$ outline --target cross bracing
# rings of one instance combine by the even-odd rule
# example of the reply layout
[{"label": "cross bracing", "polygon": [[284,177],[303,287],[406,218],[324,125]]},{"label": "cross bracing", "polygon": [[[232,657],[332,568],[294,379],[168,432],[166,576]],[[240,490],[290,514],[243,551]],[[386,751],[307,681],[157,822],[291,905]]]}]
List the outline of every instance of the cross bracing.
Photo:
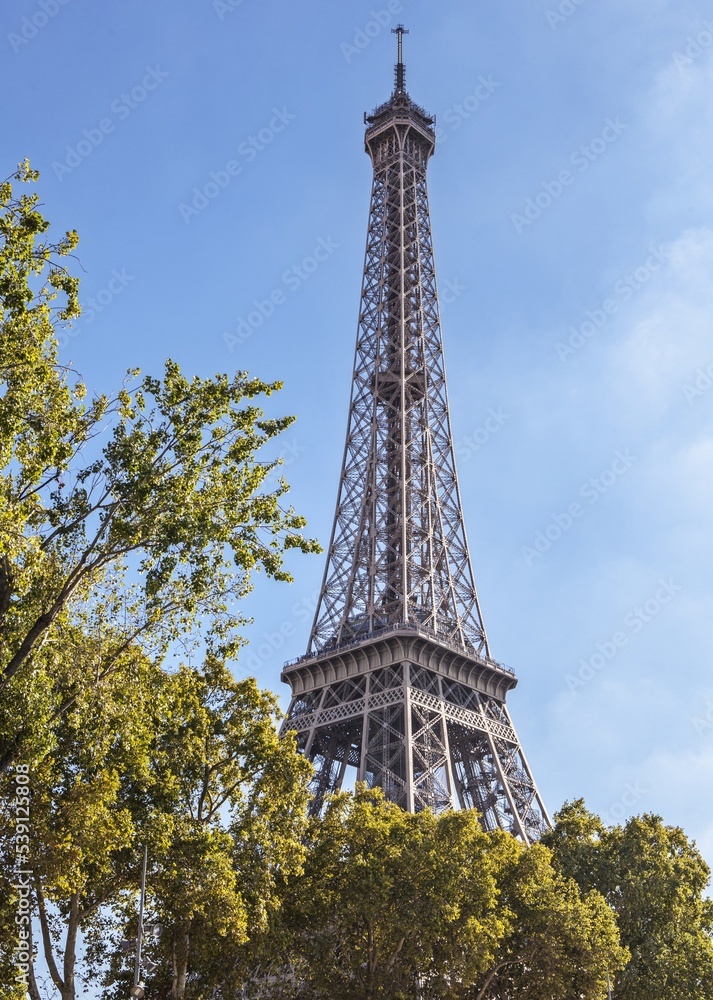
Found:
[{"label": "cross bracing", "polygon": [[[389,798],[408,809],[476,808],[488,829],[506,829],[529,841],[542,833],[550,823],[504,702],[489,695],[487,678],[477,688],[412,661],[381,655],[378,660],[389,665],[374,668],[373,650],[368,641],[360,648],[363,658],[354,675],[313,689],[294,698],[285,727],[297,732],[298,744],[316,766],[312,789],[317,809],[326,795],[341,788],[349,764],[356,779],[382,787]],[[327,676],[330,672],[323,657],[321,666]],[[299,664],[290,671],[300,671],[310,664]]]},{"label": "cross bracing", "polygon": [[338,501],[323,587],[310,645],[314,652],[396,622],[413,622],[483,653],[488,649],[469,558],[453,455],[426,182],[426,166],[434,144],[433,123],[402,94],[394,99],[394,115],[380,109],[371,117],[366,142],[375,165],[348,430]]},{"label": "cross bracing", "polygon": [[[350,776],[383,788],[387,797],[408,809],[476,808],[488,829],[507,829],[529,842],[550,824],[505,705],[506,693],[517,684],[514,673],[492,659],[476,590],[463,518],[451,430],[426,177],[428,162],[435,149],[435,121],[406,94],[404,65],[399,57],[393,96],[366,118],[365,146],[374,167],[348,424],[336,509],[322,587],[306,656],[286,665],[283,676],[294,692],[285,727],[297,732],[299,745],[315,766],[313,788],[315,809]],[[399,26],[399,54],[404,30]]]}]

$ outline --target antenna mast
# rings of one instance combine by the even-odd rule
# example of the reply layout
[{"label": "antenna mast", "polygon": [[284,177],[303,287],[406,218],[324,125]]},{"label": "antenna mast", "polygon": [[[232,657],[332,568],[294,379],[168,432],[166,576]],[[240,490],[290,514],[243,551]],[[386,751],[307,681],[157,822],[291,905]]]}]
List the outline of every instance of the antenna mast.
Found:
[{"label": "antenna mast", "polygon": [[403,61],[403,35],[410,33],[401,23],[391,31],[398,36],[398,56],[396,68],[396,93],[405,93],[405,67]]}]

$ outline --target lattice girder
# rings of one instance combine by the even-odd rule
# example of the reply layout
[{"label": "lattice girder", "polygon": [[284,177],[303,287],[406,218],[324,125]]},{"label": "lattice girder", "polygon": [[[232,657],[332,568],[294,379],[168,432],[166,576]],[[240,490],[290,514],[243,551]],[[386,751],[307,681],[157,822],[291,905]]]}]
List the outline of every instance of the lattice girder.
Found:
[{"label": "lattice girder", "polygon": [[376,126],[366,145],[375,164],[348,429],[336,514],[320,601],[309,646],[316,651],[398,623],[417,622],[428,630],[487,653],[487,641],[479,609],[463,523],[450,428],[425,169],[434,145],[432,122],[406,100],[399,121]]},{"label": "lattice girder", "polygon": [[300,748],[314,764],[313,809],[320,810],[326,795],[355,780],[382,787],[387,797],[407,810],[477,808],[486,829],[507,829],[528,843],[540,835],[550,822],[504,703],[507,693],[517,684],[513,673],[491,658],[475,585],[462,512],[450,422],[426,174],[435,146],[435,121],[406,94],[402,61],[398,62],[394,95],[367,118],[366,149],[372,161],[373,175],[347,431],[334,521],[323,580],[306,656],[285,666],[282,677],[291,685],[293,697],[283,729],[296,731]]},{"label": "lattice girder", "polygon": [[[528,842],[539,836],[550,823],[503,701],[471,684],[451,678],[444,671],[458,669],[434,651],[430,661],[443,667],[435,670],[413,661],[390,662],[382,649],[381,658],[375,658],[371,640],[367,640],[353,651],[355,675],[294,696],[283,728],[297,731],[299,745],[315,766],[313,809],[320,810],[325,796],[341,787],[350,764],[352,779],[382,787],[389,798],[408,810],[459,808],[477,808],[487,829],[508,829]],[[307,659],[288,669],[305,672],[311,665]],[[391,648],[398,648],[398,638],[391,638]],[[488,689],[488,680],[481,677],[481,687]],[[419,643],[410,648],[424,652]]]}]

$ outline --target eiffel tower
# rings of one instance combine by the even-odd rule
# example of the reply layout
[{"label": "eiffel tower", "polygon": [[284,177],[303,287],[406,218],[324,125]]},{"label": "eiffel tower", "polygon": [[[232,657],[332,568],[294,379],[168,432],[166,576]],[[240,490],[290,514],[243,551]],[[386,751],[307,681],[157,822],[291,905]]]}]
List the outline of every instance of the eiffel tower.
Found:
[{"label": "eiffel tower", "polygon": [[281,678],[292,687],[292,699],[283,729],[296,731],[300,748],[314,764],[313,809],[320,810],[324,797],[354,779],[382,787],[387,798],[409,811],[475,808],[486,829],[504,828],[529,843],[551,824],[505,706],[506,694],[517,685],[514,673],[491,657],[470,561],[453,452],[426,181],[427,164],[435,148],[435,119],[412,101],[405,88],[403,25],[399,25],[395,87],[389,100],[365,117],[365,146],[374,167],[348,428],[336,511],[322,587],[306,655],[285,665]]}]

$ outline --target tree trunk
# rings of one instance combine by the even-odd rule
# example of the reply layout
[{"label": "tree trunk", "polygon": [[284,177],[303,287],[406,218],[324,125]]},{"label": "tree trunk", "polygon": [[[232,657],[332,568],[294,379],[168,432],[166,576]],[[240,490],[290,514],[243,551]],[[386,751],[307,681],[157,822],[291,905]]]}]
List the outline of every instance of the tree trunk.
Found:
[{"label": "tree trunk", "polygon": [[62,991],[62,1000],[76,1000],[75,979],[76,951],[79,922],[79,902],[78,895],[74,894],[71,899],[64,955],[64,966],[63,971],[64,985]]},{"label": "tree trunk", "polygon": [[28,993],[31,1000],[42,1000],[36,980],[34,967],[35,965],[32,929],[32,924],[30,924],[30,953],[32,957],[30,958],[28,974]]},{"label": "tree trunk", "polygon": [[184,1000],[187,981],[188,962],[190,943],[190,927],[177,929],[174,931],[172,953],[173,974],[171,1000]]},{"label": "tree trunk", "polygon": [[31,1000],[42,1000],[37,984],[34,972],[34,964],[30,964],[29,977],[28,994]]}]

